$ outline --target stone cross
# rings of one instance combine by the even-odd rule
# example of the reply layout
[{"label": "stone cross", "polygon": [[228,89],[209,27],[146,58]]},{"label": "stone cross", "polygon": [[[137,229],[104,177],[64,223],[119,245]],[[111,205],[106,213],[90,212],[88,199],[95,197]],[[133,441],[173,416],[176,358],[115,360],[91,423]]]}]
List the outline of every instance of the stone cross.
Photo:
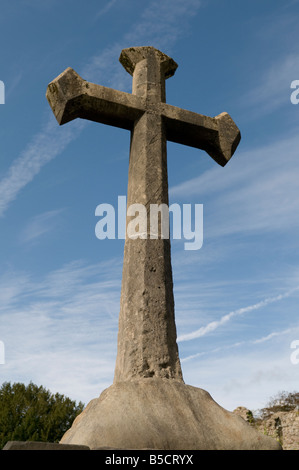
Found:
[{"label": "stone cross", "polygon": [[[49,84],[47,91],[47,98],[59,124],[64,124],[76,118],[82,118],[131,130],[131,136],[127,202],[128,206],[135,203],[143,204],[149,212],[151,204],[168,204],[168,187],[166,146],[168,140],[205,150],[219,165],[224,166],[232,156],[240,140],[239,130],[229,115],[224,113],[212,118],[166,104],[165,91],[165,80],[174,75],[177,65],[174,60],[153,47],[135,47],[122,50],[120,57],[121,64],[133,77],[132,95],[85,81],[70,67]],[[151,239],[149,231],[147,238],[134,239],[127,237],[125,242],[119,322],[118,343],[114,382],[125,381],[149,377],[158,378],[170,378],[183,382],[176,338],[170,244],[169,239],[164,238]]]}]

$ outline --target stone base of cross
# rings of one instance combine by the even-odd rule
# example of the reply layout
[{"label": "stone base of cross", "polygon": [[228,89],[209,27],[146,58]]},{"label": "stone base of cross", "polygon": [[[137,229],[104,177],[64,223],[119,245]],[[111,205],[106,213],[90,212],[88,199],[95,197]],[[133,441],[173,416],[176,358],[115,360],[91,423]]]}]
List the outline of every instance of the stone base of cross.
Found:
[{"label": "stone base of cross", "polygon": [[[117,449],[274,449],[281,448],[273,439],[260,435],[241,418],[223,409],[203,390],[186,385],[183,380],[176,339],[171,261],[169,239],[151,239],[149,232],[144,240],[127,238],[125,242],[117,356],[113,385],[103,392],[99,398],[91,401],[64,436],[61,443],[86,445],[93,449],[107,447]],[[60,125],[77,118],[82,118],[131,130],[131,137],[127,205],[141,204],[149,210],[151,204],[168,204],[168,187],[166,145],[168,140],[204,150],[222,167],[230,160],[240,140],[240,131],[226,112],[212,118],[166,104],[165,89],[165,80],[173,75],[178,65],[170,57],[152,47],[136,47],[123,50],[120,57],[121,64],[133,77],[132,95],[84,81],[73,69],[69,68],[48,85],[47,98]]]}]

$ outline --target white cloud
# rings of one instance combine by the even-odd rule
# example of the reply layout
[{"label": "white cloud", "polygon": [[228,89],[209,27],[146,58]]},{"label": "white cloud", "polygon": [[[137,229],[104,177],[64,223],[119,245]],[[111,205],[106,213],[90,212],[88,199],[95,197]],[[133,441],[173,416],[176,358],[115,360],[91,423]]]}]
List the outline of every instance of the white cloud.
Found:
[{"label": "white cloud", "polygon": [[105,6],[100,9],[95,16],[95,20],[96,20],[100,17],[107,13],[113,7],[117,1],[118,0],[109,0],[105,5]]},{"label": "white cloud", "polygon": [[282,390],[294,391],[298,386],[298,376],[299,366],[291,363],[290,357],[292,350],[290,346],[290,339],[298,336],[299,329],[298,325],[290,331],[284,330],[271,338],[252,347],[252,342],[245,341],[224,347],[215,348],[210,351],[204,351],[183,362],[183,372],[186,383],[208,390],[211,395],[219,404],[227,409],[232,410],[239,406],[245,406],[253,411],[261,408],[266,405],[270,397]]},{"label": "white cloud", "polygon": [[233,318],[261,308],[275,302],[277,302],[292,295],[295,292],[299,290],[299,286],[292,289],[283,294],[272,297],[267,298],[261,301],[249,306],[240,308],[225,315],[224,315],[218,320],[211,322],[204,326],[190,333],[185,334],[178,336],[178,342],[187,341],[197,338],[201,337],[211,332],[230,321]]},{"label": "white cloud", "polygon": [[291,332],[293,330],[288,328],[289,329],[287,329],[280,331],[273,332],[263,337],[252,341],[253,344],[256,344],[263,343],[272,339]]},{"label": "white cloud", "polygon": [[37,134],[33,138],[21,155],[16,159],[0,182],[0,216],[3,216],[11,203],[16,199],[23,188],[32,181],[34,177],[38,174],[43,166],[57,156],[70,142],[76,138],[84,125],[79,121],[70,126],[60,128],[57,124],[54,118],[51,117],[43,129]]},{"label": "white cloud", "polygon": [[247,92],[243,94],[241,101],[249,110],[253,110],[255,117],[260,116],[274,111],[284,105],[290,106],[290,97],[291,93],[290,86],[292,81],[298,78],[298,62],[299,58],[298,54],[292,53],[282,57],[281,57],[267,69],[259,79],[259,84]]},{"label": "white cloud", "polygon": [[[97,75],[97,80],[108,76],[109,85],[120,89],[128,87],[131,82],[131,77],[122,68],[118,62],[118,58],[122,48],[130,46],[135,42],[154,42],[164,47],[173,45],[184,31],[185,21],[196,13],[200,4],[199,0],[166,0],[162,2],[152,1],[143,11],[140,21],[132,26],[132,30],[123,36],[122,46],[118,43],[113,44],[91,59],[82,69],[84,79],[90,80]],[[70,142],[76,138],[84,125],[80,119],[70,125],[59,128],[52,116],[43,129],[33,137],[25,150],[13,163],[4,177],[0,182],[0,216],[4,215],[9,206],[18,196],[20,192],[40,171],[43,166],[62,152]],[[111,0],[103,9],[104,13],[113,6],[115,0]],[[28,0],[29,4],[36,5],[36,0]]]},{"label": "white cloud", "polygon": [[76,399],[86,401],[98,396],[102,389],[113,382],[114,365],[116,352],[120,289],[121,281],[121,260],[112,259],[108,262],[89,265],[79,261],[68,264],[37,280],[25,273],[10,273],[2,275],[0,291],[0,338],[5,346],[5,365],[1,365],[1,380],[41,383],[52,390],[56,390]]},{"label": "white cloud", "polygon": [[299,225],[299,219],[295,216],[299,211],[299,192],[298,188],[299,170],[299,163],[296,150],[299,145],[299,138],[297,132],[283,139],[264,146],[243,152],[238,150],[232,161],[224,168],[214,167],[198,177],[186,181],[170,189],[171,199],[180,198],[195,198],[204,204],[204,237],[208,233],[209,237],[238,233],[249,234],[253,231],[289,230]]},{"label": "white cloud", "polygon": [[10,96],[12,96],[13,93],[20,83],[23,77],[23,73],[19,71],[6,85],[5,92],[5,97],[6,101],[9,100]]},{"label": "white cloud", "polygon": [[42,236],[55,228],[57,223],[57,217],[64,211],[62,209],[47,211],[41,214],[35,216],[31,218],[31,219],[22,230],[20,236],[20,240],[25,243],[34,241],[38,238]]},{"label": "white cloud", "polygon": [[7,312],[9,308],[13,305],[18,296],[26,290],[28,286],[29,280],[29,276],[23,273],[9,272],[8,273],[2,274],[0,278],[0,312]]},{"label": "white cloud", "polygon": [[[151,2],[143,12],[139,23],[134,26],[134,30],[125,37],[126,41],[134,43],[137,40],[151,41],[155,47],[166,48],[171,48],[173,45],[186,30],[190,18],[196,15],[201,4],[201,0],[164,0],[163,2],[155,0]],[[147,44],[138,44],[141,45],[149,45]]]},{"label": "white cloud", "polygon": [[247,345],[254,344],[259,344],[264,343],[273,339],[274,338],[280,337],[283,335],[291,333],[295,329],[291,328],[289,328],[282,330],[273,332],[263,337],[252,340],[242,341],[236,342],[232,344],[227,345],[218,347],[210,350],[204,351],[199,352],[183,358],[181,361],[183,363],[200,357],[207,356],[213,354],[217,354],[221,353],[223,356],[223,352],[227,351],[231,349],[243,347]]},{"label": "white cloud", "polygon": [[80,73],[86,79],[91,81],[95,80],[105,82],[112,87],[130,92],[132,79],[130,75],[123,69],[118,60],[120,53],[123,48],[135,46],[145,46],[150,45],[164,50],[171,48],[186,31],[188,28],[188,23],[189,19],[196,15],[201,4],[201,0],[164,0],[163,2],[154,0],[149,3],[143,11],[137,23],[133,24],[131,30],[124,35],[121,41],[113,44],[90,59]]}]

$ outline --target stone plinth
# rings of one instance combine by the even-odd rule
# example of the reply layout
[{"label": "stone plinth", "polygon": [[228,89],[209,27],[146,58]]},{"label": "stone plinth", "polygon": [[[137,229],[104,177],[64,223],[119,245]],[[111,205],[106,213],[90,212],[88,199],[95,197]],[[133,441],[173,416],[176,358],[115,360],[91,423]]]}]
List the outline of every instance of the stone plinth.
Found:
[{"label": "stone plinth", "polygon": [[261,435],[240,417],[218,405],[206,391],[185,384],[179,381],[164,379],[150,379],[122,382],[116,382],[102,393],[99,398],[92,400],[81,414],[77,417],[72,426],[61,439],[61,444],[77,444],[86,445],[93,449],[107,447],[121,449],[137,449],[182,450],[275,450],[282,449],[277,441],[270,437]]},{"label": "stone plinth", "polygon": [[90,450],[89,447],[81,445],[75,445],[69,444],[71,445],[63,444],[46,442],[34,441],[8,441],[2,450],[22,450],[20,451],[29,450],[47,450],[45,451],[54,450]]}]

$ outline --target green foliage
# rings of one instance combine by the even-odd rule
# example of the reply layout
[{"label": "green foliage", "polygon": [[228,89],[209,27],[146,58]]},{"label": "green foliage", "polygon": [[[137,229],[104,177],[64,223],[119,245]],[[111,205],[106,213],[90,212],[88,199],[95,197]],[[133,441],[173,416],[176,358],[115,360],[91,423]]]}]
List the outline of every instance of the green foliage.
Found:
[{"label": "green foliage", "polygon": [[255,420],[254,422],[254,419],[252,411],[248,410],[246,413],[246,419],[249,424],[254,424]]},{"label": "green foliage", "polygon": [[78,405],[73,401],[63,395],[57,393],[54,395],[44,388],[31,383],[27,386],[21,383],[11,384],[5,381],[0,390],[0,450],[10,440],[27,441],[25,440],[38,441],[58,442],[66,431],[71,425],[75,418],[83,409],[84,406],[80,401]]}]

